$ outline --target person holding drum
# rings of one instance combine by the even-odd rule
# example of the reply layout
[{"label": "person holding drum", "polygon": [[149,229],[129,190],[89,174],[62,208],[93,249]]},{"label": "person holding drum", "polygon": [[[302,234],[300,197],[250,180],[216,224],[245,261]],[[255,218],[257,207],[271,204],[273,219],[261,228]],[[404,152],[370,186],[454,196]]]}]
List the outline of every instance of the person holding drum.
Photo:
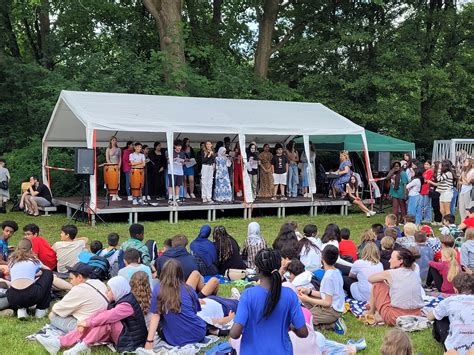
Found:
[{"label": "person holding drum", "polygon": [[143,204],[142,195],[142,188],[144,187],[145,161],[145,157],[143,153],[141,153],[142,149],[142,145],[139,141],[134,144],[134,152],[129,155],[130,169],[131,167],[130,176],[130,186],[132,191],[133,199],[133,205]]},{"label": "person holding drum", "polygon": [[109,141],[109,145],[105,152],[106,158],[106,163],[104,166],[104,178],[107,189],[113,201],[120,201],[121,199],[118,194],[118,191],[120,182],[120,172],[122,160],[121,154],[121,150],[118,146],[117,139],[115,136],[112,136]]}]

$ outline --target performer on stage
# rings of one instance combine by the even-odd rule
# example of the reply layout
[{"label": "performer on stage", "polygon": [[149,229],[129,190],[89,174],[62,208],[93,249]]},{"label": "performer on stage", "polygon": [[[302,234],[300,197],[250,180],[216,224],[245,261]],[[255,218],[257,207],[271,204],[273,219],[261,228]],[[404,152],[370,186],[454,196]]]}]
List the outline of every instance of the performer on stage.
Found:
[{"label": "performer on stage", "polygon": [[259,161],[257,147],[255,143],[251,143],[248,148],[248,165],[247,169],[251,180],[251,184],[253,199],[256,199],[257,195],[258,181],[258,171]]},{"label": "performer on stage", "polygon": [[367,217],[370,217],[376,214],[376,212],[369,210],[364,204],[359,196],[358,187],[358,183],[357,178],[355,175],[351,175],[349,181],[346,185],[346,198],[352,203],[358,206],[360,210],[361,210],[365,213]]},{"label": "performer on stage", "polygon": [[[109,143],[108,148],[107,148],[105,153],[106,157],[106,162],[109,164],[117,164],[118,166],[117,171],[116,169],[118,177],[116,181],[120,181],[120,172],[122,160],[122,154],[121,150],[118,146],[117,138],[114,136],[112,136],[109,141]],[[114,200],[120,201],[121,199],[117,193],[111,196],[112,197],[112,201],[116,201]],[[119,185],[120,187],[120,182]]]},{"label": "performer on stage", "polygon": [[298,191],[298,184],[299,182],[298,171],[299,155],[296,149],[295,143],[292,139],[286,146],[286,155],[288,159],[289,166],[288,171],[288,184],[287,188],[288,192],[288,197],[297,197]]},{"label": "performer on stage", "polygon": [[122,154],[122,170],[125,176],[125,187],[129,202],[130,200],[131,202],[132,198],[130,187],[130,165],[129,161],[130,155],[134,150],[132,141],[127,141],[126,147],[123,149]]},{"label": "performer on stage", "polygon": [[303,196],[309,198],[313,197],[312,196],[312,195],[309,191],[310,181],[308,180],[312,177],[308,174],[308,166],[309,162],[311,162],[314,172],[315,167],[316,153],[314,144],[311,142],[309,142],[310,148],[310,155],[309,159],[308,159],[304,150],[301,156],[301,163],[303,164],[302,179],[301,186],[303,189]]},{"label": "performer on stage", "polygon": [[162,153],[161,142],[154,142],[154,150],[149,153],[149,158],[152,163],[152,170],[149,181],[150,196],[156,196],[157,200],[165,198],[166,194],[165,175],[165,171],[167,163],[166,156]]},{"label": "performer on stage", "polygon": [[194,195],[195,179],[194,181],[195,171],[196,159],[193,148],[191,147],[189,138],[184,138],[183,143],[183,149],[185,156],[185,164],[183,168],[184,170],[184,186],[185,190],[186,198],[196,198],[195,193]]},{"label": "performer on stage", "polygon": [[212,198],[212,192],[213,178],[215,163],[215,155],[212,148],[212,144],[210,141],[206,141],[205,149],[202,154],[201,163],[202,161],[201,180],[201,185],[202,197],[203,203],[213,203]]},{"label": "performer on stage", "polygon": [[237,143],[234,148],[232,157],[234,170],[233,178],[234,182],[234,193],[235,191],[237,197],[242,197],[243,193],[243,179],[242,160],[242,156],[240,150],[240,145]]},{"label": "performer on stage", "polygon": [[144,153],[145,159],[145,175],[144,173],[145,178],[143,190],[143,200],[146,201],[151,201],[151,197],[150,196],[151,192],[150,190],[151,180],[153,176],[153,165],[154,163],[150,160],[149,156],[150,152],[150,149],[148,145],[143,145],[142,150],[143,155]]},{"label": "performer on stage", "polygon": [[351,174],[351,163],[349,157],[348,151],[342,151],[340,154],[340,164],[339,168],[335,173],[339,176],[332,182],[332,186],[331,186],[334,199],[337,195],[337,193],[341,193],[343,198],[345,195],[345,184],[349,181]]},{"label": "performer on stage", "polygon": [[272,161],[273,155],[270,151],[270,147],[269,144],[264,144],[263,148],[263,152],[259,153],[260,167],[260,184],[258,196],[261,198],[269,198],[273,196],[273,189],[274,181],[273,183],[272,165]]},{"label": "performer on stage", "polygon": [[[142,144],[138,142],[137,141],[134,145],[134,152],[129,155],[129,161],[131,170],[132,169],[144,169],[145,167],[145,157],[143,153],[141,153],[142,149]],[[138,196],[133,196],[133,205],[143,204],[142,195],[142,190],[140,189]]]}]

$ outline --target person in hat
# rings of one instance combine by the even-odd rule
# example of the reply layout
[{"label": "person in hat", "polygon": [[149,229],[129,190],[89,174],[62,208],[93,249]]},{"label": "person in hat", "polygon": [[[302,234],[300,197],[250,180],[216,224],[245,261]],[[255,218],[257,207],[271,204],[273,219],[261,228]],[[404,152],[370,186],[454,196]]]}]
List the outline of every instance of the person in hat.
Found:
[{"label": "person in hat", "polygon": [[426,240],[426,244],[431,247],[431,248],[435,254],[441,250],[441,244],[440,240],[436,237],[433,230],[430,226],[426,225],[425,225],[420,228],[420,232],[425,232],[427,238]]},{"label": "person in hat", "polygon": [[458,229],[463,230],[470,228],[474,228],[474,206],[473,206],[465,210],[469,213],[469,214],[465,220],[458,226]]},{"label": "person in hat", "polygon": [[99,280],[95,279],[88,279],[93,269],[85,263],[80,262],[72,267],[66,266],[70,276],[70,282],[73,286],[71,290],[66,294],[62,300],[54,304],[50,313],[49,318],[52,325],[61,330],[67,333],[76,329],[78,323],[87,319],[96,313],[107,309],[108,303],[106,286]]}]

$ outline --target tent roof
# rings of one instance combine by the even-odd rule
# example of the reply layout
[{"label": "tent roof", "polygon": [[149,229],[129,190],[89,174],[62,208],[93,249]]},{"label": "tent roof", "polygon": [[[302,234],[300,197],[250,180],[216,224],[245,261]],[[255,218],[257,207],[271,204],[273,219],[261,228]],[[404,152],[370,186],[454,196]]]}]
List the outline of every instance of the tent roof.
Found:
[{"label": "tent roof", "polygon": [[[315,144],[317,149],[336,150],[344,149],[350,151],[363,151],[364,149],[360,135],[335,135],[331,136],[310,136],[310,140]],[[367,141],[369,151],[380,152],[388,151],[389,152],[407,152],[415,150],[415,144],[395,138],[380,134],[367,130],[365,130]],[[302,137],[295,140],[302,143]]]},{"label": "tent roof", "polygon": [[256,141],[260,143],[280,141],[296,135],[341,135],[346,134],[359,135],[364,132],[364,128],[355,124],[349,120],[319,103],[313,103],[205,98],[86,92],[62,91],[52,115],[43,139],[51,147],[86,147],[86,129],[96,129],[97,146],[106,146],[111,135],[116,135],[119,141],[138,140],[145,142],[152,142],[156,140],[165,140],[166,136],[165,132],[175,132],[175,137],[189,137],[192,141],[197,142],[205,139],[222,140],[224,136],[229,136],[234,142],[239,133],[246,134],[246,141]]}]

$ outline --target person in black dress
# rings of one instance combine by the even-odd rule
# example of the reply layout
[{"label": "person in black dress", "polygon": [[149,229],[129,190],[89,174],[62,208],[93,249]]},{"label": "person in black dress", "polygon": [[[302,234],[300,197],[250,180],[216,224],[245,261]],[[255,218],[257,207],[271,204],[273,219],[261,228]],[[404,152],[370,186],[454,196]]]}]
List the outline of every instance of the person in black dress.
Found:
[{"label": "person in black dress", "polygon": [[241,256],[239,245],[235,239],[227,233],[226,228],[222,226],[218,226],[214,228],[213,235],[214,244],[216,248],[217,254],[217,265],[219,274],[224,275],[227,269],[246,269],[246,266]]},{"label": "person in black dress", "polygon": [[160,142],[154,142],[154,150],[150,152],[148,158],[151,164],[151,171],[149,175],[149,193],[151,196],[155,196],[159,199],[166,197],[165,172],[167,162],[166,157],[162,150]]}]

